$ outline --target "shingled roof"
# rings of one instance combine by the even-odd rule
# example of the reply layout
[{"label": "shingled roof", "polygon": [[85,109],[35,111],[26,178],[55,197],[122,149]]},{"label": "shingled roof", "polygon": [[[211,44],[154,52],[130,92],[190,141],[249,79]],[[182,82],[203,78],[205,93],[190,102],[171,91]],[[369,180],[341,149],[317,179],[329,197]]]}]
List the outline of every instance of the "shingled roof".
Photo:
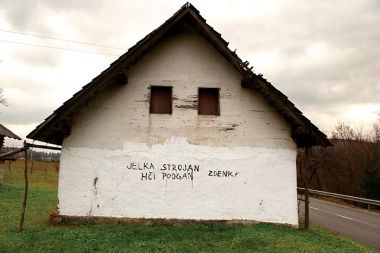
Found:
[{"label": "shingled roof", "polygon": [[20,140],[21,140],[21,138],[15,134],[10,130],[1,124],[0,125],[0,137],[6,137],[15,139]]},{"label": "shingled roof", "polygon": [[332,145],[328,138],[297,109],[288,99],[285,95],[278,90],[260,74],[255,74],[249,66],[248,61],[244,62],[237,56],[235,51],[230,50],[226,41],[222,38],[220,33],[216,32],[212,27],[208,25],[197,9],[191,3],[187,3],[163,24],[138,42],[114,62],[110,66],[57,109],[44,122],[37,126],[35,130],[28,134],[27,138],[46,142],[61,145],[64,138],[69,135],[73,117],[81,108],[87,104],[98,94],[111,85],[127,82],[128,70],[167,36],[185,27],[190,27],[206,39],[220,54],[226,58],[242,76],[241,84],[243,88],[250,88],[255,90],[263,96],[292,126],[292,137],[299,147],[314,146],[327,146]]}]

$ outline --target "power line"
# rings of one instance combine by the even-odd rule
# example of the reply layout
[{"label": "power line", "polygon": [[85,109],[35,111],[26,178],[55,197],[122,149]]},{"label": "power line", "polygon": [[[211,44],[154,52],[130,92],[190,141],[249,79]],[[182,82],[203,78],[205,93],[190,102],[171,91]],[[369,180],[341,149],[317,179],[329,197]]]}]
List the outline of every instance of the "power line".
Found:
[{"label": "power line", "polygon": [[0,32],[4,32],[9,33],[18,34],[22,35],[35,37],[48,39],[55,40],[63,41],[72,43],[89,45],[94,46],[108,48],[116,49],[121,50],[127,50],[126,48],[118,47],[107,45],[99,44],[91,42],[80,42],[80,41],[64,39],[55,37],[42,35],[32,34],[21,32],[6,30],[0,29]]},{"label": "power line", "polygon": [[4,40],[0,40],[0,42],[12,44],[15,44],[27,46],[31,46],[43,48],[56,49],[62,50],[79,52],[83,53],[96,54],[112,56],[119,56],[119,55],[92,51],[83,50],[70,48],[58,47],[43,45],[28,43],[13,41]]}]

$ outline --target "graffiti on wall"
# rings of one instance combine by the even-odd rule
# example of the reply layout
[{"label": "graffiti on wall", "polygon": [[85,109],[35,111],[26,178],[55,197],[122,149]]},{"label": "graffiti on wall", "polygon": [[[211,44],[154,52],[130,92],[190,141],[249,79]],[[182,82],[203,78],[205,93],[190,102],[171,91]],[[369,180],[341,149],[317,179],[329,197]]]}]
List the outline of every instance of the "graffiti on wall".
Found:
[{"label": "graffiti on wall", "polygon": [[[170,163],[156,164],[149,162],[131,162],[125,167],[131,171],[136,171],[139,175],[141,181],[164,180],[194,180],[194,175],[200,173],[200,165],[196,164],[178,164]],[[239,172],[235,172],[230,170],[207,170],[207,176],[211,177],[226,178],[233,178],[238,176]]]},{"label": "graffiti on wall", "polygon": [[141,175],[140,180],[155,180],[159,179],[166,180],[168,179],[173,180],[194,180],[194,173],[199,173],[200,169],[200,165],[190,164],[172,164],[166,163],[158,165],[148,162],[139,163],[137,162],[131,162],[127,167],[128,170],[140,171]]}]

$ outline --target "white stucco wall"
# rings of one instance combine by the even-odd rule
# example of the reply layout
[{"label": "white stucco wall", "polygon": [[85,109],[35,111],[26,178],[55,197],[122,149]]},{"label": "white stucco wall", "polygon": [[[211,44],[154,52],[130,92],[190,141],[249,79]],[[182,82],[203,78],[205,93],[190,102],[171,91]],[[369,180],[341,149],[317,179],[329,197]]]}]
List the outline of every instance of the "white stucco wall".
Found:
[{"label": "white stucco wall", "polygon": [[[92,102],[75,118],[71,134],[64,140],[61,158],[59,185],[59,211],[62,215],[85,216],[95,216],[197,219],[244,219],[297,225],[296,166],[296,146],[290,136],[290,126],[256,91],[240,88],[240,74],[200,36],[190,33],[182,33],[171,37],[163,42],[128,72],[128,85],[113,87]],[[151,85],[173,86],[173,113],[169,115],[149,114],[149,89]],[[220,116],[197,115],[197,97],[198,87],[220,87]],[[185,166],[194,169],[183,172]],[[168,169],[176,165],[177,171]]]}]

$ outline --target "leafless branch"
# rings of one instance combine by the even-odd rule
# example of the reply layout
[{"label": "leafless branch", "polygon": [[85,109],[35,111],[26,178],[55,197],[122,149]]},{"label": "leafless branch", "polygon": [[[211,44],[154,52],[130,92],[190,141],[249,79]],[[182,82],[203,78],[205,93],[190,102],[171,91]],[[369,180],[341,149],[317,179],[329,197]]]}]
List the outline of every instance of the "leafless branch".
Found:
[{"label": "leafless branch", "polygon": [[0,88],[0,104],[6,106],[8,106],[8,102],[6,98],[4,97],[3,92],[3,88]]}]

